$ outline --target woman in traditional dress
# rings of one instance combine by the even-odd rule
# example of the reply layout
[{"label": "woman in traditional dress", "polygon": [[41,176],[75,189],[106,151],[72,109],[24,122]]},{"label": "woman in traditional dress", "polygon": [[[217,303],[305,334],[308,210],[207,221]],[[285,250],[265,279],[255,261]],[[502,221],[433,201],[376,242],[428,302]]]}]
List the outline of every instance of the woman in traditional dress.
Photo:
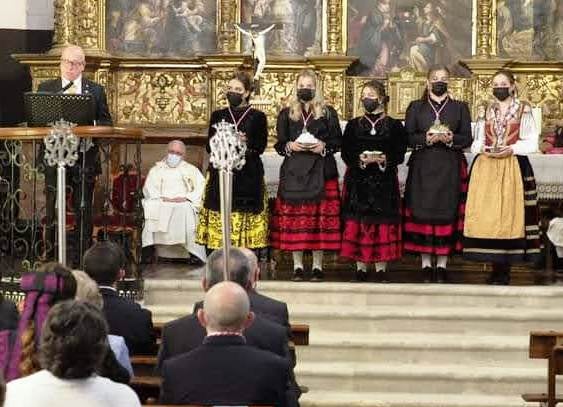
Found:
[{"label": "woman in traditional dress", "polygon": [[[425,281],[445,282],[447,278],[446,270],[448,258],[454,251],[461,251],[465,202],[467,187],[467,163],[463,152],[472,142],[470,113],[467,104],[453,99],[448,92],[449,70],[440,66],[430,69],[427,78],[427,89],[421,99],[410,103],[406,115],[406,129],[408,133],[409,145],[414,149],[408,163],[409,169],[405,194],[404,233],[404,247],[406,251],[420,254]],[[432,256],[436,256],[436,266],[434,269]]]},{"label": "woman in traditional dress", "polygon": [[289,106],[280,112],[277,122],[277,142],[274,147],[278,153],[285,157],[280,172],[280,180],[277,198],[273,208],[271,227],[271,246],[275,248],[292,252],[294,270],[292,279],[297,282],[305,278],[303,263],[303,250],[313,250],[312,281],[321,281],[323,277],[323,250],[339,251],[340,247],[340,205],[337,167],[333,154],[340,149],[342,134],[338,116],[336,110],[325,103],[322,93],[318,88],[315,72],[305,69],[298,76],[295,92],[290,98]]},{"label": "woman in traditional dress", "polygon": [[536,152],[538,147],[539,130],[533,118],[531,106],[516,97],[515,79],[511,71],[501,70],[494,75],[492,82],[494,101],[487,107],[484,117],[477,122],[474,141],[471,148],[472,152],[478,154],[473,163],[469,182],[464,233],[464,257],[470,260],[493,263],[493,269],[488,281],[491,284],[510,284],[510,263],[539,260],[541,248],[536,186],[534,174],[527,155]]},{"label": "woman in traditional dress", "polygon": [[342,203],[342,218],[343,226],[342,245],[340,255],[356,261],[356,281],[367,281],[367,263],[375,263],[375,268],[381,281],[385,280],[387,262],[401,258],[402,253],[400,195],[397,171],[397,166],[403,162],[407,143],[407,134],[401,122],[386,115],[385,108],[388,101],[384,85],[380,82],[373,80],[364,85],[361,96],[365,114],[349,121],[344,132],[342,147],[342,158],[348,167],[344,180]]},{"label": "woman in traditional dress", "polygon": [[[229,107],[215,111],[211,115],[208,135],[207,152],[211,151],[209,142],[216,132],[214,125],[222,121],[232,123],[242,139],[247,145],[245,164],[242,169],[233,171],[233,175],[231,227],[231,242],[233,246],[258,250],[268,246],[268,210],[264,179],[264,170],[261,156],[267,146],[267,120],[264,113],[251,107],[249,101],[252,88],[252,82],[250,76],[244,72],[236,72],[228,83],[226,95]],[[197,243],[204,245],[210,251],[222,247],[222,229],[220,209],[219,173],[211,164],[208,170],[206,187],[203,207],[199,215],[199,222],[197,230]]]}]

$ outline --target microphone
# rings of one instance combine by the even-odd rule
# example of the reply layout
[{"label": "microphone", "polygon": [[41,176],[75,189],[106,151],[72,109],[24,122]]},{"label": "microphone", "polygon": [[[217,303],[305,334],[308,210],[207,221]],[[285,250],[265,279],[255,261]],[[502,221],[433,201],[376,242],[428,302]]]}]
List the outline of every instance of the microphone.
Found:
[{"label": "microphone", "polygon": [[72,82],[74,81],[70,81],[69,83],[56,93],[63,93],[71,87],[72,87],[74,83]]}]

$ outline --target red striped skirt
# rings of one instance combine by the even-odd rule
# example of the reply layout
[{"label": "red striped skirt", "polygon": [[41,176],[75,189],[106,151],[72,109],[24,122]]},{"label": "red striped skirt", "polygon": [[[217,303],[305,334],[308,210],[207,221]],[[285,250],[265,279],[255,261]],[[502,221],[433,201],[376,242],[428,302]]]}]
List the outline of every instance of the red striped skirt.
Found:
[{"label": "red striped skirt", "polygon": [[337,178],[325,181],[325,195],[321,201],[314,203],[302,203],[296,204],[282,200],[280,196],[276,198],[272,212],[270,226],[270,243],[273,248],[290,251],[315,250],[329,250],[336,251],[340,250],[341,241],[339,185]]},{"label": "red striped skirt", "polygon": [[404,231],[403,238],[405,251],[414,253],[442,255],[445,256],[449,255],[453,252],[461,252],[463,236],[465,207],[468,185],[468,172],[467,163],[464,157],[460,162],[460,196],[457,213],[457,218],[450,224],[430,224],[418,223],[414,221],[411,208],[405,206],[403,215],[404,223]]},{"label": "red striped skirt", "polygon": [[340,256],[366,263],[377,262],[385,262],[399,259],[402,255],[402,243],[401,238],[402,232],[400,224],[373,224],[363,223],[353,219],[348,219],[344,223]]}]

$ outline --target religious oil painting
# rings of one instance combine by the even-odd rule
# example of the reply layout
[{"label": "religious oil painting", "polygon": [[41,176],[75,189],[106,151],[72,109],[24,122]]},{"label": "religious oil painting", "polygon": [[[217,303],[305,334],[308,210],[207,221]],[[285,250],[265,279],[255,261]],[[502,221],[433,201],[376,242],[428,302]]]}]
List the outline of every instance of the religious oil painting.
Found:
[{"label": "religious oil painting", "polygon": [[118,54],[146,57],[183,57],[212,52],[216,51],[216,0],[107,0],[107,16],[106,29],[107,47],[109,51]]},{"label": "religious oil painting", "polygon": [[[241,0],[241,22],[244,27],[253,27],[258,31],[275,24],[274,28],[266,34],[265,43],[266,53],[272,55],[282,55],[305,56],[319,54],[321,49],[323,0]],[[242,48],[244,52],[251,52],[252,43],[243,35]]]},{"label": "religious oil painting", "polygon": [[359,61],[352,67],[350,73],[356,75],[383,77],[390,72],[397,71],[404,67],[410,66],[418,71],[427,71],[430,66],[440,64],[448,66],[457,74],[464,74],[464,69],[457,63],[461,59],[471,57],[472,53],[473,1],[469,0],[348,0],[348,55],[359,56]]},{"label": "religious oil painting", "polygon": [[563,60],[563,0],[497,0],[497,40],[498,54],[502,57],[512,58],[522,60]]}]

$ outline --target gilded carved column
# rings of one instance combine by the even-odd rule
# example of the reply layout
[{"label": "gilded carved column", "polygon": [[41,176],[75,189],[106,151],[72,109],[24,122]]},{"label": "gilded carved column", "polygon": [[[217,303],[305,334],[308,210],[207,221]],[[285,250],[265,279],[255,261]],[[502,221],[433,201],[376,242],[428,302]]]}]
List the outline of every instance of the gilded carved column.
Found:
[{"label": "gilded carved column", "polygon": [[495,12],[493,9],[495,1],[493,0],[479,0],[477,3],[477,43],[476,56],[481,59],[487,59],[494,55],[493,49],[497,47],[494,43],[494,39],[495,37],[493,20]]},{"label": "gilded carved column", "polygon": [[54,19],[54,45],[51,52],[56,53],[70,43],[79,45],[84,48],[85,52],[89,55],[103,53],[105,46],[105,4],[106,0],[55,0],[54,6],[55,10]]},{"label": "gilded carved column", "polygon": [[327,0],[327,9],[324,17],[327,19],[326,46],[324,50],[326,53],[334,55],[344,53],[343,29],[345,29],[345,24],[343,24],[343,19],[347,16],[345,16],[343,4],[346,0]]},{"label": "gilded carved column", "polygon": [[240,52],[240,40],[238,32],[233,24],[240,22],[240,0],[220,0],[218,18],[218,34],[217,32],[218,51],[224,53],[233,53]]},{"label": "gilded carved column", "polygon": [[74,0],[55,0],[54,5],[54,29],[53,46],[52,51],[63,48],[66,45],[74,42],[73,30],[74,12]]}]

